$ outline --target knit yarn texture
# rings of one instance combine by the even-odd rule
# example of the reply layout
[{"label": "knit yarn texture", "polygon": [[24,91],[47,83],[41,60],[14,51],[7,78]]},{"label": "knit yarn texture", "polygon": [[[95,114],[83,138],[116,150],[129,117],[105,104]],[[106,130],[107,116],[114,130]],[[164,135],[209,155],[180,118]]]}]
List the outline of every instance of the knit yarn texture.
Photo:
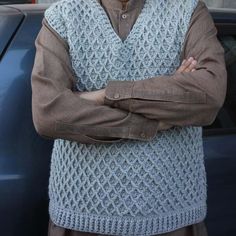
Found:
[{"label": "knit yarn texture", "polygon": [[[170,129],[158,132],[152,140],[146,141],[124,139],[119,142],[103,144],[85,144],[62,139],[55,139],[51,159],[51,167],[49,183],[49,213],[53,222],[62,227],[80,231],[114,235],[153,235],[172,231],[182,227],[202,221],[206,215],[206,180],[202,136],[202,126],[175,126]],[[91,91],[104,88],[110,80],[141,80],[160,75],[169,75],[175,72],[180,64],[180,54],[192,14],[198,2],[197,0],[146,0],[144,7],[127,38],[123,42],[115,32],[102,6],[95,0],[62,0],[52,4],[45,12],[45,18],[53,29],[64,39],[68,42],[70,56],[76,82],[76,86],[79,91]]]}]

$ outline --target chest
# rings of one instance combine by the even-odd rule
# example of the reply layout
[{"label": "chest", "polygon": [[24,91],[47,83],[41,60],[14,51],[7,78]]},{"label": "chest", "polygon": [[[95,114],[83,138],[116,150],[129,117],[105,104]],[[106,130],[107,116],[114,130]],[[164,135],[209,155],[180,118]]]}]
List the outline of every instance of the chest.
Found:
[{"label": "chest", "polygon": [[145,2],[145,0],[131,0],[127,1],[119,0],[97,0],[104,9],[104,10],[107,14],[113,27],[115,32],[119,35],[119,37],[123,40],[127,37],[135,22],[142,9]]},{"label": "chest", "polygon": [[76,86],[79,91],[89,91],[104,88],[109,80],[140,80],[155,76],[174,73],[180,62],[180,56],[186,31],[188,26],[188,21],[190,20],[189,9],[185,0],[185,4],[177,4],[178,1],[174,1],[162,0],[158,1],[154,0],[147,0],[126,39],[122,41],[113,28],[107,15],[102,6],[95,0],[91,0],[85,1],[81,0],[79,5],[75,8],[76,14],[73,14],[71,21],[67,26],[68,41],[72,65],[76,76]]}]

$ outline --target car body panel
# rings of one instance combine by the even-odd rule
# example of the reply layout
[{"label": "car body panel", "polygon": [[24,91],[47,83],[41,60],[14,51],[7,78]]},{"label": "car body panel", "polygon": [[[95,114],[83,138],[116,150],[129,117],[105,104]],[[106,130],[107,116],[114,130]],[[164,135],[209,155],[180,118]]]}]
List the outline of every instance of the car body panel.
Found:
[{"label": "car body panel", "polygon": [[[1,21],[0,22],[0,58],[3,57],[4,52],[6,49],[8,45],[8,43],[10,43],[12,38],[14,37],[14,33],[17,32],[17,29],[24,17],[24,15],[18,10],[13,8],[5,7],[4,6],[0,8]],[[10,18],[9,16],[10,14]]]}]

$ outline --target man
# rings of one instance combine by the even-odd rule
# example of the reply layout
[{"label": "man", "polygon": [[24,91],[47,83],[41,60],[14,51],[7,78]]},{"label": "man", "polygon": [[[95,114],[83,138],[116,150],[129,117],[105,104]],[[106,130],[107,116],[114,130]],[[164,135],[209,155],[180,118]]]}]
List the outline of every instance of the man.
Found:
[{"label": "man", "polygon": [[224,51],[217,39],[215,26],[204,3],[200,1],[185,0],[179,1],[132,0],[126,1],[111,0],[69,1],[62,0],[46,10],[42,28],[36,40],[36,50],[35,62],[32,74],[32,103],[33,119],[37,132],[44,137],[55,139],[52,155],[49,189],[50,202],[49,207],[50,218],[49,227],[49,235],[84,235],[88,234],[125,235],[207,235],[203,221],[206,215],[206,179],[202,141],[202,126],[212,124],[225,99],[226,87],[226,72],[224,60]]}]

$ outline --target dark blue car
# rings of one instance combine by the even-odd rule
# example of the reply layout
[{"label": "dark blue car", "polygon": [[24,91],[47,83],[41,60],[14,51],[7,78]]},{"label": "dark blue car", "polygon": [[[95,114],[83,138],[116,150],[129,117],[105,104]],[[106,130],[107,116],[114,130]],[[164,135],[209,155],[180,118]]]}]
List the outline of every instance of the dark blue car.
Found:
[{"label": "dark blue car", "polygon": [[[50,4],[21,4],[0,6],[0,236],[46,236],[48,224],[48,183],[50,158],[53,142],[38,135],[32,122],[31,101],[31,73],[34,61],[35,51],[34,41],[40,29],[44,11]],[[218,36],[225,50],[225,56],[228,74],[228,86],[226,100],[216,119],[212,125],[204,127],[204,143],[205,159],[208,182],[208,214],[206,220],[209,236],[236,236],[236,230],[236,10],[210,10],[218,30]]]}]

